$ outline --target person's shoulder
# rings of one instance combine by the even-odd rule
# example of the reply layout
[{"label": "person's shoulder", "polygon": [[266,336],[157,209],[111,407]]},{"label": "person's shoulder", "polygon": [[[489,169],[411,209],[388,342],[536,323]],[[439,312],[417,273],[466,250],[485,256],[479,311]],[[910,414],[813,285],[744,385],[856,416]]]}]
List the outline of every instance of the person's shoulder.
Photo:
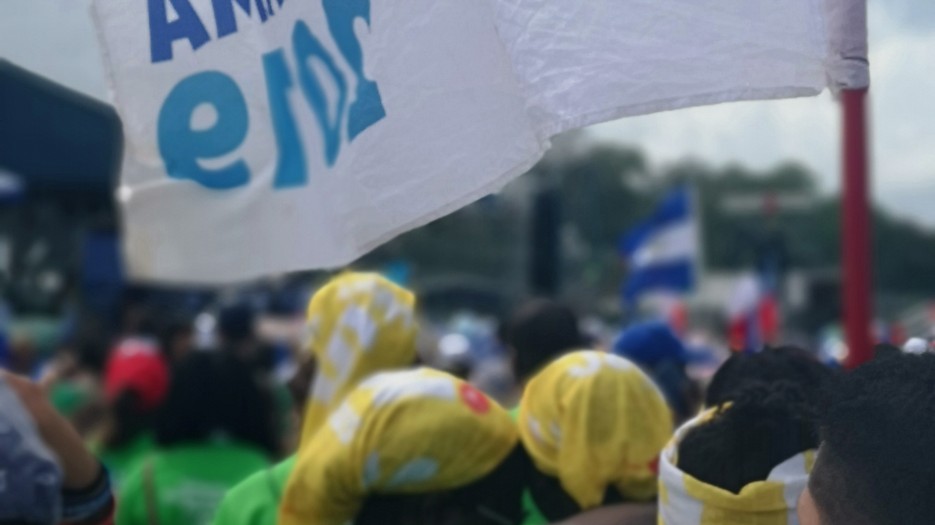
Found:
[{"label": "person's shoulder", "polygon": [[264,486],[266,482],[266,470],[261,470],[249,476],[226,492],[218,508],[214,523],[218,525],[232,525],[252,523],[253,509],[263,506],[265,502],[278,507],[273,500],[272,495]]},{"label": "person's shoulder", "polygon": [[272,467],[262,469],[250,475],[227,492],[219,506],[215,520],[215,525],[229,525],[261,523],[266,523],[265,517],[270,514],[274,516],[278,510],[281,491],[293,469],[295,462],[294,456]]},{"label": "person's shoulder", "polygon": [[259,473],[266,472],[271,465],[269,458],[262,450],[252,446],[234,443],[226,443],[222,445],[215,445],[209,454],[205,455],[202,460],[211,465],[212,472],[221,479],[227,479],[233,487]]},{"label": "person's shoulder", "polygon": [[298,456],[295,454],[278,463],[269,469],[273,478],[279,479],[288,478],[294,469],[297,461]]},{"label": "person's shoulder", "polygon": [[255,499],[257,495],[268,491],[264,490],[269,474],[268,469],[263,469],[253,473],[237,484],[228,491],[225,496],[222,505],[235,505],[239,502],[243,502],[245,499]]}]

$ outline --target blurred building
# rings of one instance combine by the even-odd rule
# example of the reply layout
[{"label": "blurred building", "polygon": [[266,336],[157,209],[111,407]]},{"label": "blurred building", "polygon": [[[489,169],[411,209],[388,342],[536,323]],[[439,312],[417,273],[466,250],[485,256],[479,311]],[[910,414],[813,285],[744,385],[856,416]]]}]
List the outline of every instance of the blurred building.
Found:
[{"label": "blurred building", "polygon": [[4,296],[19,313],[58,314],[68,298],[78,295],[98,302],[114,296],[120,276],[117,263],[116,220],[111,190],[122,159],[123,139],[120,121],[112,107],[33,74],[6,61],[0,60],[0,160],[6,192],[0,202],[0,284]]}]

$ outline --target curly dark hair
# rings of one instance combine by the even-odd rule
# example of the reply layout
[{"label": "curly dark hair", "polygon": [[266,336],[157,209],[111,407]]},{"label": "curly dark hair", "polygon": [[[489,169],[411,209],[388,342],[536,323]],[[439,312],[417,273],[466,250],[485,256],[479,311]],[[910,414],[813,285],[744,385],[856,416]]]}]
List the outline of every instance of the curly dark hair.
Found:
[{"label": "curly dark hair", "polygon": [[776,466],[799,453],[817,448],[819,443],[816,411],[799,385],[790,382],[750,383],[735,393],[730,405],[721,405],[712,420],[691,430],[679,445],[678,466],[682,471],[705,483],[736,493],[749,483],[765,480]]},{"label": "curly dark hair", "polygon": [[884,359],[892,357],[900,356],[902,354],[902,350],[897,346],[887,343],[877,344],[874,348],[874,359]]},{"label": "curly dark hair", "polygon": [[814,355],[803,349],[792,346],[782,346],[774,348],[766,348],[761,352],[753,354],[735,354],[726,361],[715,374],[707,390],[705,401],[706,406],[713,407],[734,399],[737,392],[743,390],[746,384],[756,382],[769,384],[781,381],[797,384],[810,402],[819,404],[824,391],[824,387],[834,374],[832,370],[821,363]]},{"label": "curly dark hair", "polygon": [[935,482],[935,381],[935,354],[894,356],[871,362],[855,371],[836,380],[830,390],[829,406],[821,424],[822,446],[810,482],[810,490],[826,525],[919,525],[935,523],[935,498],[931,495]]}]

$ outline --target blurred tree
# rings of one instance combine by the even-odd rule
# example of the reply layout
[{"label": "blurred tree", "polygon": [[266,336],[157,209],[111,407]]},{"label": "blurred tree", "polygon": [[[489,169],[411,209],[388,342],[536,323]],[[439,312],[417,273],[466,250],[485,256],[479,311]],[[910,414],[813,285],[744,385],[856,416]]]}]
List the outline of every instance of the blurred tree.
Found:
[{"label": "blurred tree", "polygon": [[654,203],[645,199],[646,195],[655,193],[659,185],[653,182],[647,168],[645,158],[638,150],[616,146],[597,146],[586,155],[581,156],[562,166],[560,183],[565,219],[573,224],[584,242],[598,249],[615,248],[622,229],[638,221],[651,211]]},{"label": "blurred tree", "polygon": [[524,256],[522,243],[525,239],[523,211],[513,203],[498,197],[487,197],[461,210],[401,236],[382,246],[362,259],[359,264],[366,267],[382,267],[393,262],[403,260],[410,264],[415,275],[423,277],[445,275],[469,275],[521,282]]},{"label": "blurred tree", "polygon": [[[784,265],[798,269],[832,269],[840,266],[840,208],[838,200],[820,192],[813,172],[799,164],[787,162],[768,170],[751,170],[737,164],[717,168],[692,159],[659,168],[651,166],[640,150],[622,145],[591,143],[577,135],[559,145],[560,154],[552,154],[499,196],[490,197],[388,243],[366,258],[363,264],[376,265],[403,258],[411,262],[415,272],[422,275],[455,274],[477,275],[503,283],[511,290],[521,290],[526,281],[529,203],[537,188],[558,187],[561,197],[564,294],[593,304],[598,298],[614,302],[625,271],[617,252],[618,238],[653,210],[661,196],[675,184],[690,183],[697,189],[701,212],[706,267],[717,271],[747,268],[756,262],[756,246],[773,238],[781,239]],[[876,283],[878,290],[922,296],[935,296],[935,239],[932,230],[895,218],[879,209],[874,213]],[[725,209],[724,199],[734,196],[762,197],[769,195],[792,194],[806,198],[808,205],[789,210],[778,207],[769,213],[734,214]]]}]

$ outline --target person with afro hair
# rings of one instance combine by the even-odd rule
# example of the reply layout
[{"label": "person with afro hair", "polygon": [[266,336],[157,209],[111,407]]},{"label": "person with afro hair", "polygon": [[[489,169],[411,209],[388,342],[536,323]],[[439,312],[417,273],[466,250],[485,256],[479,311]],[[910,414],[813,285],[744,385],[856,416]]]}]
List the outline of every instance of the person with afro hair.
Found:
[{"label": "person with afro hair", "polygon": [[822,444],[808,486],[799,503],[800,525],[918,525],[935,523],[935,498],[932,493],[935,480],[935,354],[894,356],[870,362],[857,370],[836,380],[830,391],[829,405],[821,423]]}]

